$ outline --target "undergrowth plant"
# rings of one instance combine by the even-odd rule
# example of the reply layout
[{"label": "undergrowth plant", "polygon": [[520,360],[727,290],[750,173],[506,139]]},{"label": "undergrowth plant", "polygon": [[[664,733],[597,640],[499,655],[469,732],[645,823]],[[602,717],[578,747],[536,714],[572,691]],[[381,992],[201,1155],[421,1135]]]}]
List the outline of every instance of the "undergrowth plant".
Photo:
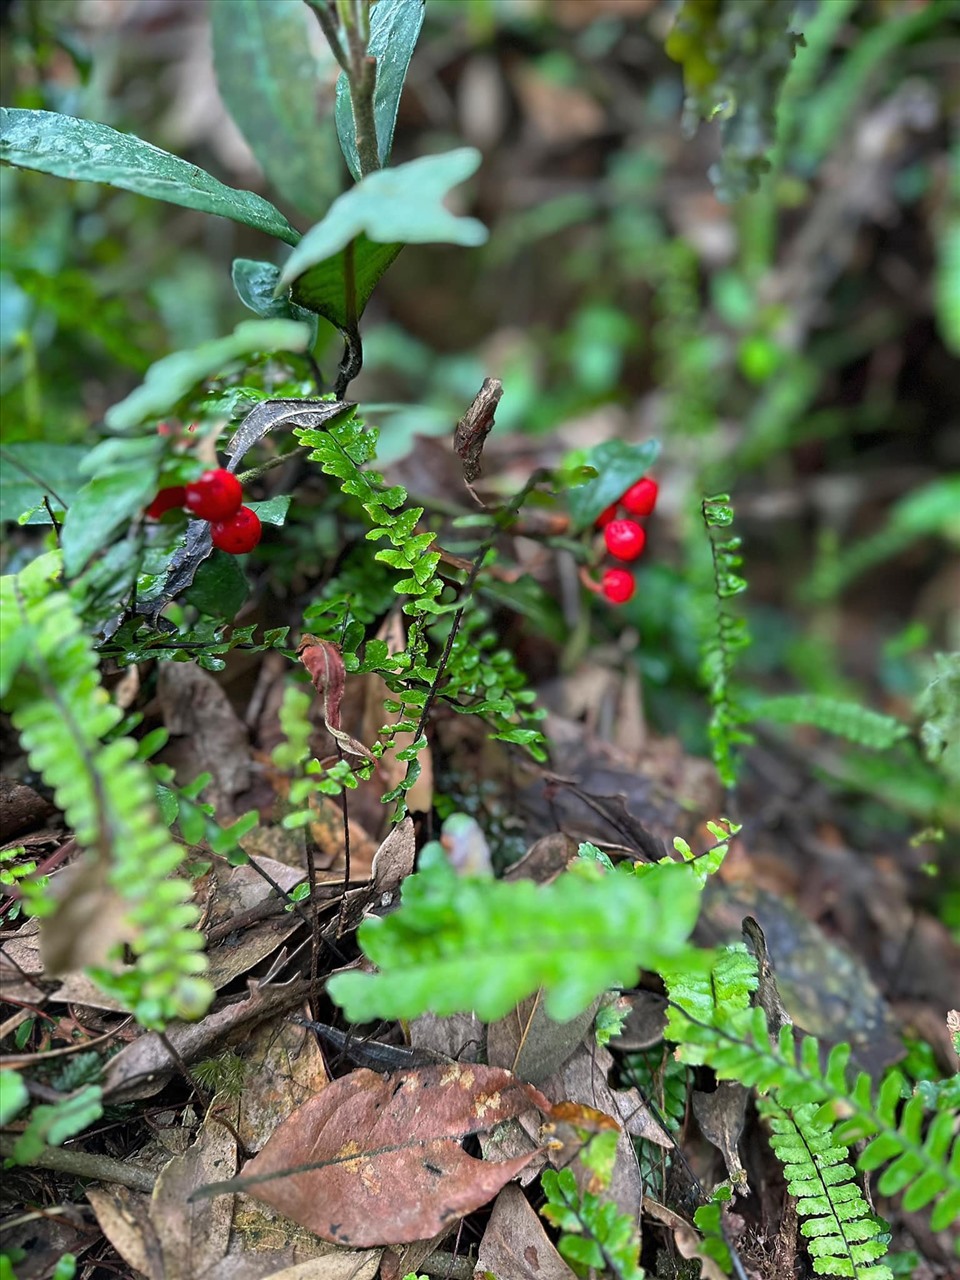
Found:
[{"label": "undergrowth plant", "polygon": [[[892,1273],[884,1261],[887,1236],[855,1178],[878,1171],[877,1189],[884,1195],[900,1194],[908,1211],[929,1208],[933,1230],[944,1230],[960,1218],[960,1142],[952,1100],[957,1090],[911,1091],[898,1071],[889,1071],[878,1090],[866,1073],[849,1072],[850,1046],[840,1043],[827,1051],[814,1036],[797,1037],[789,1021],[772,1029],[758,1000],[758,963],[742,944],[706,951],[687,942],[707,875],[718,870],[734,827],[716,824],[717,845],[698,858],[680,841],[681,861],[613,865],[591,845],[581,846],[581,859],[548,886],[457,875],[439,848],[425,851],[419,871],[404,882],[398,911],[363,923],[358,940],[378,971],[342,973],[328,981],[328,990],[353,1022],[470,1012],[489,1022],[503,1016],[518,1002],[542,987],[547,1013],[560,1021],[577,1016],[608,987],[632,985],[641,966],[660,974],[669,995],[665,1036],[684,1065],[710,1067],[718,1079],[736,1081],[754,1093],[800,1215],[817,1274],[889,1280]],[[604,1257],[586,1227],[598,1208],[560,1176],[545,1187],[557,1224],[584,1235],[580,1262]],[[708,1206],[703,1222],[708,1234],[716,1226]]]}]

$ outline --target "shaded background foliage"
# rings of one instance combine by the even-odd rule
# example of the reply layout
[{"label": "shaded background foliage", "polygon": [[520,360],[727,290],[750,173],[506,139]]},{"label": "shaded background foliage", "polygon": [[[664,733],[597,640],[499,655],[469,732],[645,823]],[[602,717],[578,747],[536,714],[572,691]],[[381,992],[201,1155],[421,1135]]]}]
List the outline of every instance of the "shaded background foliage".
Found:
[{"label": "shaded background foliage", "polygon": [[[636,0],[598,2],[431,4],[400,107],[395,163],[466,141],[485,154],[480,174],[454,198],[492,228],[488,246],[466,253],[455,246],[408,246],[384,278],[365,317],[365,368],[350,394],[383,405],[381,453],[418,496],[441,498],[448,480],[436,452],[411,451],[418,435],[446,434],[487,372],[503,378],[496,480],[516,490],[534,464],[608,437],[661,436],[666,446],[664,511],[626,618],[641,634],[635,652],[654,724],[704,749],[694,619],[703,543],[695,514],[701,492],[733,490],[748,556],[753,643],[743,676],[758,689],[854,696],[906,716],[926,680],[929,649],[957,647],[955,535],[944,478],[957,471],[959,388],[950,348],[959,344],[951,204],[957,180],[947,146],[953,42],[944,35],[951,5],[842,0],[802,11],[807,43],[788,78],[772,172],[760,189],[733,206],[718,203],[707,181],[723,120],[686,138],[679,128],[683,78],[663,47],[676,7]],[[6,439],[90,441],[89,428],[159,355],[225,333],[244,314],[229,284],[231,259],[263,256],[263,239],[247,229],[110,190],[4,169],[3,400]],[[309,210],[296,210],[264,177],[219,100],[206,7],[179,3],[39,3],[5,8],[3,54],[10,103],[73,112],[133,131],[208,168],[230,184],[264,190],[301,228],[346,182],[327,124],[309,144]],[[331,108],[336,69],[317,27],[311,52],[327,75],[328,91],[309,104],[293,93],[278,107],[302,129]],[[518,633],[513,638],[536,680],[570,668],[571,653]],[[900,805],[925,818],[941,804],[934,784],[917,768]],[[254,58],[220,83],[230,102],[240,105]],[[331,329],[322,367],[332,377],[338,343]],[[897,532],[898,501],[915,500]],[[310,567],[298,559],[297,586],[309,581]],[[313,528],[327,551],[333,531]]]}]

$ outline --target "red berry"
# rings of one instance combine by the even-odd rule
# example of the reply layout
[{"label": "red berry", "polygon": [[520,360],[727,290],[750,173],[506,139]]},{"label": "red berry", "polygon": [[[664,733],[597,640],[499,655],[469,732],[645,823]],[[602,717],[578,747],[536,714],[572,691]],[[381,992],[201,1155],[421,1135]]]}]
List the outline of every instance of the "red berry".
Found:
[{"label": "red berry", "polygon": [[606,599],[613,604],[623,604],[633,596],[635,589],[635,581],[631,573],[623,569],[609,568],[604,571],[602,578],[601,590]]},{"label": "red berry", "polygon": [[628,489],[621,500],[623,505],[632,515],[644,517],[651,514],[656,504],[659,486],[656,481],[649,477],[644,477]]},{"label": "red berry", "polygon": [[217,468],[204,473],[195,481],[186,486],[186,506],[196,516],[207,521],[226,521],[240,510],[242,501],[242,487],[235,475],[221,468]]},{"label": "red berry", "polygon": [[599,529],[604,527],[616,517],[617,511],[617,504],[615,503],[609,506],[600,513],[595,521],[595,527]]},{"label": "red berry", "polygon": [[186,491],[184,486],[174,486],[161,489],[146,510],[146,516],[158,520],[163,514],[172,509],[184,506],[186,499]]},{"label": "red berry", "polygon": [[644,529],[633,520],[618,519],[610,522],[604,530],[604,538],[606,546],[611,555],[621,560],[630,561],[636,559],[641,553],[645,545],[646,537]]},{"label": "red berry", "polygon": [[255,512],[243,505],[231,518],[212,524],[211,532],[214,546],[223,551],[235,555],[244,554],[252,550],[260,541],[262,530],[261,522]]}]

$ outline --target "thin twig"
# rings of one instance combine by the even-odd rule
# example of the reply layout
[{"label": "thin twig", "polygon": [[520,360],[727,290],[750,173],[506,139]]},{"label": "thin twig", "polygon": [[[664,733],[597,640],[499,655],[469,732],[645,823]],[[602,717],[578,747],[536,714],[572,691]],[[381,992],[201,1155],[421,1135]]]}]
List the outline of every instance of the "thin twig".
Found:
[{"label": "thin twig", "polygon": [[[156,1175],[151,1171],[128,1161],[70,1148],[47,1147],[35,1158],[23,1163],[31,1167],[47,1169],[89,1179],[122,1185],[134,1191],[149,1194],[153,1192],[156,1182]],[[6,1159],[12,1157],[15,1143],[7,1137],[0,1137],[0,1154]]]}]

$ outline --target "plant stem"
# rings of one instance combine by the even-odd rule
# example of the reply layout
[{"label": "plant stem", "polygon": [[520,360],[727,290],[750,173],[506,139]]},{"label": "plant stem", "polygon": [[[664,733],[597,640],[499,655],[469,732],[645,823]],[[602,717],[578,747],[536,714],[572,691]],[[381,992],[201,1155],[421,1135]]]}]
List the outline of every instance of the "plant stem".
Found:
[{"label": "plant stem", "polygon": [[[74,1176],[122,1185],[141,1193],[151,1194],[156,1184],[156,1175],[151,1171],[125,1160],[121,1160],[96,1153],[82,1151],[75,1148],[68,1149],[48,1147],[34,1159],[27,1162],[29,1167],[49,1169]],[[14,1143],[4,1136],[0,1141],[0,1156],[11,1158]]]}]

